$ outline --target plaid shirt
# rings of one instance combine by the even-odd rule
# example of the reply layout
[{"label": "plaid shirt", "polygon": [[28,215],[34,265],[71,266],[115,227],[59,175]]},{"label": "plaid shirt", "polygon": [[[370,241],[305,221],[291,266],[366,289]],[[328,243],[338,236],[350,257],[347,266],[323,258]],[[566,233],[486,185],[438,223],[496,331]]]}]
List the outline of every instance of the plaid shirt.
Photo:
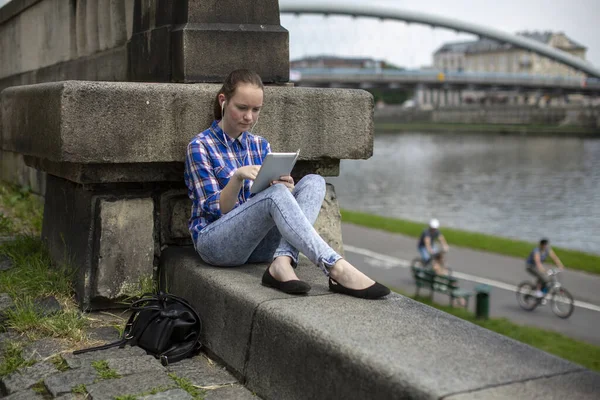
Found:
[{"label": "plaid shirt", "polygon": [[[188,195],[192,202],[191,216],[188,226],[195,244],[197,242],[198,234],[204,227],[220,218],[222,214],[219,203],[221,192],[226,185],[237,168],[248,165],[261,165],[265,156],[271,152],[269,143],[263,138],[244,131],[236,140],[230,137],[217,125],[218,121],[213,121],[211,127],[193,138],[187,148],[184,177],[188,190]],[[238,200],[233,208],[237,207],[251,197],[250,189],[251,181],[245,179],[243,186],[238,195]]]}]

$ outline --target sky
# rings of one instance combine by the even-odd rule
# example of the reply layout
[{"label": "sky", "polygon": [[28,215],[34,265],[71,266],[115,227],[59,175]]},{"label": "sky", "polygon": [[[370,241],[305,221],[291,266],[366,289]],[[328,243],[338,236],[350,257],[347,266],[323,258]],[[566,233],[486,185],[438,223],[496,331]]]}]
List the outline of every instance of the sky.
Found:
[{"label": "sky", "polygon": [[[294,59],[309,55],[333,54],[344,56],[370,57],[385,60],[399,66],[414,68],[432,64],[432,52],[446,42],[477,39],[474,35],[460,34],[441,28],[434,29],[425,25],[409,24],[399,21],[381,21],[371,18],[331,17],[303,15],[297,16],[283,14],[281,18],[281,25],[290,31],[290,58]],[[422,12],[478,24],[511,33],[522,31],[562,31],[573,40],[588,48],[586,57],[595,67],[600,67],[600,0],[395,0],[342,0],[347,4],[375,4]],[[339,0],[321,0],[335,2]]]}]

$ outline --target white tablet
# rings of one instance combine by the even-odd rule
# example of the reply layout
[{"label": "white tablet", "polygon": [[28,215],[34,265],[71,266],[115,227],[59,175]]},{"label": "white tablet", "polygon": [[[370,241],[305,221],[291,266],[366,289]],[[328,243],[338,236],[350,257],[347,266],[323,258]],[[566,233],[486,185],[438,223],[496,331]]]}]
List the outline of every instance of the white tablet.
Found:
[{"label": "white tablet", "polygon": [[293,168],[299,155],[300,149],[295,153],[269,153],[265,158],[256,178],[251,187],[251,193],[255,194],[269,187],[272,181],[279,180],[281,176],[290,175]]}]

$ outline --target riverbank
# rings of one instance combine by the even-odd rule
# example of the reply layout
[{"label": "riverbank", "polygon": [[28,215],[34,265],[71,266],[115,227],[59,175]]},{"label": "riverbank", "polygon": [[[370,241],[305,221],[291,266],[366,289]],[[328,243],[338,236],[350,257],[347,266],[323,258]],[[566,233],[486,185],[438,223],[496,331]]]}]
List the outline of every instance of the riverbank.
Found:
[{"label": "riverbank", "polygon": [[[484,234],[449,228],[443,228],[443,233],[450,245],[460,246],[510,256],[525,258],[536,244],[532,242],[522,241]],[[342,220],[345,222],[385,231],[404,234],[415,238],[419,237],[426,224],[425,222],[418,222],[380,216],[347,210],[341,210]],[[583,271],[600,275],[600,256],[552,246],[567,268]]]},{"label": "riverbank", "polygon": [[521,135],[538,136],[562,136],[588,138],[600,138],[600,129],[572,126],[542,125],[523,125],[501,124],[473,124],[451,123],[416,122],[412,123],[394,122],[379,122],[375,121],[375,132],[380,133],[415,132],[440,133],[475,133],[479,134],[483,133]]}]

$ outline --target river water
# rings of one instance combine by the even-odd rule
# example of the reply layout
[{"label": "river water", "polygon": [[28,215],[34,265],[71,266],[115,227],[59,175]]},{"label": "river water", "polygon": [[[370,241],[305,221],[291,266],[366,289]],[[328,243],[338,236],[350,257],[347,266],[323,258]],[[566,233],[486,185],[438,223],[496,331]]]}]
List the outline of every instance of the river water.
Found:
[{"label": "river water", "polygon": [[397,133],[393,134],[375,134],[374,155],[368,160],[342,160],[339,177],[326,179],[334,184],[341,208],[418,221],[426,221],[435,216],[445,226],[534,242],[545,236],[558,246],[600,254],[600,140],[556,137],[531,137],[510,135]]}]

